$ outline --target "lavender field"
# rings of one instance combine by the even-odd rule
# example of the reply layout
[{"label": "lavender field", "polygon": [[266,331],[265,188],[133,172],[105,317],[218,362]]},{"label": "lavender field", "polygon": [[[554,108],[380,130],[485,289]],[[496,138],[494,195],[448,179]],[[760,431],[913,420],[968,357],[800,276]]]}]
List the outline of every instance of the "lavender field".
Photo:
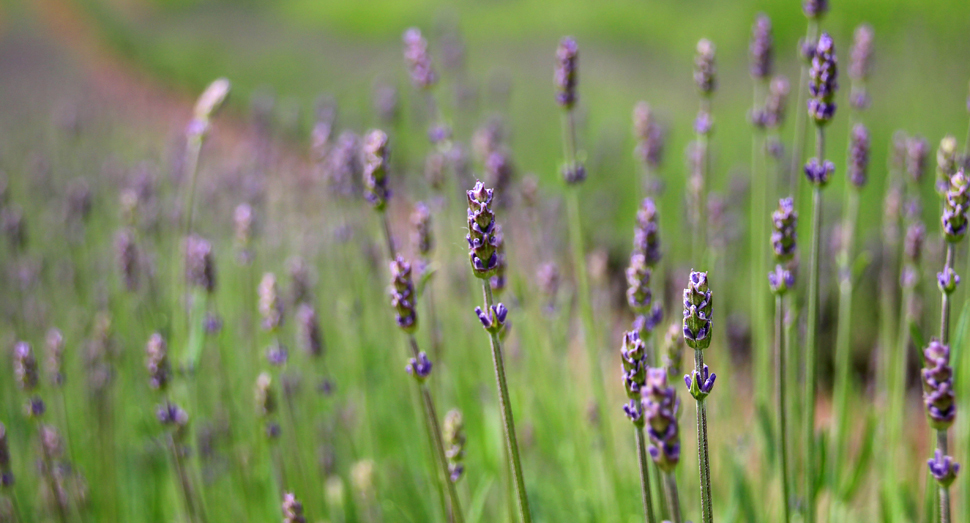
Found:
[{"label": "lavender field", "polygon": [[0,11],[0,522],[633,522],[970,522],[970,486],[959,467],[970,459],[970,332],[968,212],[970,208],[970,7],[957,0],[739,2],[535,0],[392,1],[9,0]]}]

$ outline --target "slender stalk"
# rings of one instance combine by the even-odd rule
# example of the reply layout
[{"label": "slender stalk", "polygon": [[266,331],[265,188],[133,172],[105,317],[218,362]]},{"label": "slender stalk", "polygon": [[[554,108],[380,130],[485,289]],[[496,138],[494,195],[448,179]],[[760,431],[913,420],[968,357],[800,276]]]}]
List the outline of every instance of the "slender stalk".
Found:
[{"label": "slender stalk", "polygon": [[[760,151],[764,149],[765,133],[756,127],[752,135],[751,183],[750,196],[750,214],[749,218],[751,254],[757,258],[751,261],[750,267],[751,289],[751,313],[753,324],[753,343],[756,348],[755,363],[755,376],[757,376],[757,402],[759,407],[767,405],[770,401],[770,371],[771,363],[769,339],[770,334],[766,314],[764,297],[766,296],[765,281],[768,238],[766,230],[767,223],[765,219],[767,194],[767,162],[758,162],[761,157]],[[757,110],[761,99],[764,86],[762,81],[756,80],[754,86],[753,109]]]},{"label": "slender stalk", "polygon": [[[700,486],[702,523],[713,523],[713,518],[708,444],[706,400],[700,398],[696,403],[696,424]],[[695,350],[695,370],[699,376],[703,367],[703,350]]]},{"label": "slender stalk", "polygon": [[663,472],[661,473],[666,485],[665,491],[667,498],[667,503],[669,507],[672,520],[672,523],[683,523],[678,490],[676,480],[675,472]]},{"label": "slender stalk", "polygon": [[[506,444],[509,454],[512,474],[517,496],[518,506],[522,523],[531,523],[532,519],[520,461],[513,416],[511,408],[504,366],[504,360],[501,343],[497,333],[489,333],[494,367],[499,395],[502,420]],[[494,302],[490,284],[488,280],[483,280],[483,291],[486,310],[490,310]]]},{"label": "slender stalk", "polygon": [[197,521],[196,509],[193,497],[192,488],[182,460],[180,451],[173,435],[169,434],[168,441],[171,454],[182,494],[184,507],[187,513],[190,523],[193,523]]},{"label": "slender stalk", "polygon": [[185,215],[183,229],[183,237],[187,237],[191,234],[194,217],[194,202],[197,183],[199,158],[203,139],[200,137],[196,138],[191,138],[187,141],[186,160],[187,169],[186,170],[189,175],[189,183],[186,194],[184,196],[187,206],[183,211]]},{"label": "slender stalk", "polygon": [[[939,485],[939,519],[940,523],[949,523],[952,521],[951,516],[951,506],[948,486]],[[937,448],[942,452],[944,456],[948,455],[948,440],[946,430],[936,430],[937,442]]]},{"label": "slender stalk", "polygon": [[[843,224],[843,246],[839,259],[839,289],[840,293],[836,345],[836,374],[834,387],[835,405],[835,414],[832,420],[832,428],[831,449],[832,463],[840,463],[846,445],[844,439],[848,433],[847,428],[849,417],[848,413],[849,383],[851,360],[851,350],[850,343],[853,284],[851,270],[855,233],[859,203],[859,194],[855,188],[848,186],[846,212]],[[829,482],[833,489],[838,489],[838,467],[830,467]]]},{"label": "slender stalk", "polygon": [[648,523],[656,523],[650,488],[650,484],[649,473],[644,431],[642,426],[637,426],[635,432],[636,432],[637,450],[640,476],[641,486],[641,495],[645,518]]},{"label": "slender stalk", "polygon": [[[463,523],[463,516],[460,503],[454,483],[450,479],[444,448],[444,444],[433,400],[426,382],[420,384],[420,391],[422,398],[422,404],[431,437],[433,442],[435,458],[441,472],[441,480],[444,484],[450,509],[446,513],[446,517],[450,522]],[[413,357],[417,359],[420,352],[416,340],[413,335],[409,335],[409,346]]]},{"label": "slender stalk", "polygon": [[782,294],[775,294],[775,336],[776,358],[776,395],[779,425],[778,436],[778,443],[781,483],[782,503],[785,523],[791,523],[791,514],[789,498],[788,471],[788,434],[786,406],[786,354],[784,324],[784,299]]},{"label": "slender stalk", "polygon": [[[948,292],[941,292],[941,317],[940,336],[941,342],[945,345],[949,345],[950,301]],[[949,495],[949,487],[939,484],[939,521],[942,523],[951,523],[951,509]],[[948,455],[948,438],[946,429],[936,431],[937,441],[937,447],[944,457]],[[945,274],[952,268],[954,260],[954,245],[947,241],[945,264],[943,272]]]},{"label": "slender stalk", "polygon": [[382,210],[380,214],[384,238],[390,260],[394,260],[396,256],[396,253],[391,232],[389,221],[386,210]]},{"label": "slender stalk", "polygon": [[[805,421],[804,425],[806,453],[806,522],[815,523],[815,479],[816,475],[815,438],[815,417],[817,361],[817,339],[818,321],[820,240],[822,223],[822,188],[817,183],[813,188],[813,204],[812,239],[810,261],[810,279],[809,284],[807,337],[806,346],[806,390]],[[816,127],[816,156],[819,162],[824,162],[824,131],[822,127]]]}]

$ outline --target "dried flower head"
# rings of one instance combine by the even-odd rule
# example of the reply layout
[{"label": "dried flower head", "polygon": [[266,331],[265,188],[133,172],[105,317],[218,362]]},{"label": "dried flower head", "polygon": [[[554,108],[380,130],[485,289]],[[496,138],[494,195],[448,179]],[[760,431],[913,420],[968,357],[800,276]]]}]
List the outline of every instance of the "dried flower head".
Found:
[{"label": "dried flower head", "polygon": [[751,75],[756,79],[764,80],[771,76],[773,68],[773,46],[772,27],[770,18],[765,14],[761,12],[757,17],[753,27],[751,40],[749,45],[750,63],[749,70]]},{"label": "dried flower head", "polygon": [[29,343],[20,341],[15,344],[13,352],[13,361],[15,378],[19,387],[23,390],[29,392],[34,390],[38,384],[38,371],[36,359]]},{"label": "dried flower head", "polygon": [[822,126],[828,123],[833,118],[836,108],[834,99],[838,86],[837,80],[838,74],[837,59],[833,39],[826,33],[822,33],[818,41],[809,71],[810,80],[809,87],[808,113],[818,126]]},{"label": "dried flower head", "polygon": [[283,322],[283,303],[279,296],[276,277],[273,273],[268,272],[264,274],[258,287],[258,306],[259,312],[262,318],[262,326],[266,331],[274,332],[282,326]]},{"label": "dried flower head", "polygon": [[956,138],[951,135],[947,135],[941,141],[937,153],[936,190],[942,197],[950,186],[950,179],[956,172],[958,168],[959,157],[958,144]]},{"label": "dried flower head", "polygon": [[559,43],[556,53],[556,63],[554,73],[554,82],[556,89],[556,102],[564,109],[569,110],[573,108],[577,101],[578,68],[578,45],[572,37],[564,37]]},{"label": "dried flower head", "polygon": [[170,365],[168,360],[167,345],[161,335],[156,332],[151,335],[146,346],[146,365],[149,375],[149,384],[152,389],[164,391],[168,385],[171,375]]},{"label": "dried flower head", "polygon": [[390,193],[387,179],[389,160],[389,154],[388,137],[383,131],[374,129],[368,132],[364,138],[363,149],[363,177],[365,198],[376,210],[381,211],[385,209]]},{"label": "dried flower head", "polygon": [[303,513],[303,506],[296,498],[293,493],[286,493],[283,498],[282,505],[283,523],[306,523],[306,519]]},{"label": "dried flower head", "polygon": [[225,78],[219,78],[212,82],[203,92],[198,99],[194,109],[194,118],[201,120],[209,120],[223,105],[227,99],[230,92],[231,86],[230,82]]},{"label": "dried flower head", "polygon": [[448,463],[451,482],[457,482],[461,478],[464,470],[463,462],[466,439],[464,431],[463,418],[461,412],[457,409],[452,409],[446,415],[443,422],[443,438],[446,446],[445,453]]},{"label": "dried flower head", "polygon": [[45,365],[47,373],[52,384],[59,387],[63,385],[65,381],[63,365],[64,353],[64,339],[61,331],[56,328],[50,328],[47,333],[45,339],[46,356]]},{"label": "dried flower head", "polygon": [[717,86],[716,77],[715,46],[709,39],[702,39],[697,43],[694,61],[694,70],[693,77],[698,90],[702,96],[707,97],[711,96],[715,91]]},{"label": "dried flower head", "polygon": [[212,246],[210,242],[196,235],[187,237],[185,246],[186,266],[186,279],[190,284],[201,288],[211,295],[214,291],[216,284],[216,275],[212,250]]},{"label": "dried flower head", "polygon": [[324,351],[324,343],[316,311],[312,306],[306,303],[301,303],[296,311],[296,318],[299,334],[300,343],[304,351],[314,357],[320,357]]}]

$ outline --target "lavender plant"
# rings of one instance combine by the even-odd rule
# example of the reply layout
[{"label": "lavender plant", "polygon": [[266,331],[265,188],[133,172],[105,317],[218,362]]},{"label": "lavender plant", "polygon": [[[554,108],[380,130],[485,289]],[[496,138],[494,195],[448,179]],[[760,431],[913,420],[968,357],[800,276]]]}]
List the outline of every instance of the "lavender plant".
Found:
[{"label": "lavender plant", "polygon": [[694,350],[695,369],[692,374],[685,375],[685,381],[690,394],[696,399],[696,421],[700,483],[701,519],[704,523],[711,523],[713,519],[707,428],[707,412],[705,400],[712,391],[717,375],[710,372],[703,358],[704,351],[710,346],[712,331],[712,293],[708,285],[707,273],[691,271],[687,287],[683,292],[684,308],[683,333],[686,345]]},{"label": "lavender plant", "polygon": [[[646,361],[646,348],[637,331],[633,330],[625,333],[621,350],[621,357],[623,374],[622,379],[624,389],[629,400],[623,407],[624,412],[633,424],[635,429],[641,486],[641,498],[646,520],[650,523],[656,522],[652,499],[644,431],[644,426],[646,419],[644,415],[646,403],[642,398],[646,390],[646,383],[648,367]],[[660,408],[651,404],[656,409]]]},{"label": "lavender plant", "polygon": [[532,519],[520,461],[518,444],[508,391],[502,345],[499,335],[507,319],[508,309],[501,303],[495,304],[491,285],[489,280],[496,272],[500,262],[496,249],[495,230],[497,225],[492,207],[493,191],[478,180],[472,189],[466,192],[468,205],[468,233],[465,237],[469,247],[469,257],[473,275],[482,281],[484,300],[484,308],[476,307],[475,311],[490,337],[493,362],[496,376],[506,447],[518,504],[519,513],[522,523],[530,523]]},{"label": "lavender plant", "polygon": [[709,39],[701,39],[696,46],[693,77],[696,86],[701,98],[700,108],[694,121],[695,140],[692,147],[692,154],[697,156],[691,159],[694,165],[688,185],[688,206],[691,211],[690,217],[694,242],[692,248],[692,258],[696,259],[703,255],[702,250],[706,242],[705,224],[706,220],[705,212],[707,203],[705,188],[710,174],[710,140],[714,124],[711,108],[712,99],[717,87],[717,73],[714,44]]},{"label": "lavender plant", "polygon": [[808,113],[816,127],[816,156],[808,161],[804,169],[807,179],[813,186],[812,244],[809,271],[810,278],[808,293],[808,321],[806,345],[806,405],[804,422],[806,453],[806,520],[811,523],[815,522],[815,477],[816,473],[815,408],[817,381],[818,351],[817,342],[819,298],[819,262],[822,219],[822,191],[835,169],[833,163],[824,159],[825,141],[824,128],[833,118],[836,108],[834,97],[838,88],[837,78],[838,72],[834,43],[828,33],[822,33],[817,44],[809,73],[809,87]]}]

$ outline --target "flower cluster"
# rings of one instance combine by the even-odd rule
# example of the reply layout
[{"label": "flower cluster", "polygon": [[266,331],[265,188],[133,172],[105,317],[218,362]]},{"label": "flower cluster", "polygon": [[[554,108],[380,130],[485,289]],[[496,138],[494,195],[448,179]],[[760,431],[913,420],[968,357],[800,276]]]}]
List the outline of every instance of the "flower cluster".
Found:
[{"label": "flower cluster", "polygon": [[712,292],[708,286],[707,272],[692,271],[690,275],[688,285],[683,292],[684,308],[683,330],[684,338],[688,346],[696,350],[703,350],[710,347],[712,323]]},{"label": "flower cluster", "polygon": [[752,32],[752,37],[749,45],[750,63],[749,69],[752,76],[757,79],[764,80],[771,76],[773,67],[773,46],[772,27],[770,18],[766,15],[762,13],[757,16]]},{"label": "flower cluster", "polygon": [[752,111],[751,118],[753,124],[759,128],[777,128],[781,126],[785,117],[787,106],[788,95],[790,94],[790,84],[786,77],[782,76],[777,76],[770,81],[769,86],[769,90],[762,108],[757,108]]},{"label": "flower cluster", "polygon": [[646,348],[637,331],[629,331],[624,334],[623,343],[621,350],[622,374],[623,386],[630,401],[622,407],[629,419],[637,426],[643,426],[644,422],[641,398],[646,382],[647,367],[646,362]]},{"label": "flower cluster", "polygon": [[417,328],[416,297],[412,278],[411,265],[400,256],[390,263],[390,270],[392,281],[390,290],[391,304],[396,313],[396,320],[399,327],[407,333],[411,333]]},{"label": "flower cluster", "polygon": [[947,135],[941,141],[937,151],[936,191],[943,197],[950,185],[950,179],[957,171],[959,159],[958,144],[956,138],[951,135]]},{"label": "flower cluster", "polygon": [[810,69],[808,112],[818,126],[826,125],[833,117],[836,109],[834,98],[838,87],[837,79],[838,73],[837,62],[833,39],[826,33],[822,33],[816,46]]},{"label": "flower cluster", "polygon": [[578,81],[578,45],[572,37],[565,37],[560,41],[556,53],[556,63],[554,71],[554,82],[556,89],[556,100],[559,105],[566,110],[572,109],[577,101],[578,97],[576,90]]},{"label": "flower cluster", "polygon": [[818,158],[813,157],[808,161],[804,167],[805,174],[808,181],[814,185],[821,187],[825,187],[828,183],[831,176],[835,171],[835,166],[833,162],[826,160],[820,163]]},{"label": "flower cluster", "polygon": [[504,237],[500,224],[495,224],[494,237],[495,253],[498,262],[496,267],[495,274],[491,276],[489,280],[492,290],[497,294],[503,293],[507,285],[505,246]]},{"label": "flower cluster", "polygon": [[930,425],[937,430],[945,430],[953,423],[956,413],[955,397],[953,387],[953,372],[950,363],[950,347],[935,339],[923,350],[924,360],[924,367],[921,372],[923,388],[923,399]]},{"label": "flower cluster", "polygon": [[970,188],[970,180],[966,177],[964,169],[960,170],[950,178],[949,187],[944,198],[944,208],[941,219],[944,236],[948,242],[953,243],[959,242],[967,232],[967,212],[970,205],[970,196],[968,192]]},{"label": "flower cluster", "polygon": [[149,384],[152,389],[165,391],[171,376],[171,369],[168,359],[167,344],[159,333],[153,333],[150,337],[146,345],[146,358],[145,362],[149,375]]},{"label": "flower cluster", "polygon": [[850,137],[848,172],[849,180],[857,189],[861,189],[866,183],[870,152],[870,135],[866,126],[861,123],[857,123],[853,128]]},{"label": "flower cluster", "polygon": [[484,279],[493,276],[497,271],[500,257],[496,251],[496,225],[495,216],[492,210],[493,189],[487,189],[482,182],[478,181],[472,189],[466,192],[468,204],[467,218],[468,222],[468,232],[466,239],[468,243],[470,260],[474,275],[479,278]]},{"label": "flower cluster", "polygon": [[38,384],[38,369],[37,362],[30,344],[21,340],[15,344],[13,353],[14,371],[15,376],[18,386],[23,390],[29,392],[34,390]]},{"label": "flower cluster", "polygon": [[636,219],[636,224],[634,232],[633,249],[633,254],[642,254],[646,265],[652,267],[660,261],[662,254],[659,235],[658,212],[653,200],[649,198],[645,198],[637,212]]},{"label": "flower cluster", "polygon": [[388,137],[383,131],[374,129],[368,132],[363,142],[363,171],[364,193],[365,198],[376,210],[381,211],[385,209],[390,193],[388,186],[387,172],[389,163],[389,156]]},{"label": "flower cluster", "polygon": [[306,521],[302,504],[298,501],[293,493],[285,493],[283,499],[281,508],[283,515],[283,523],[306,523]]},{"label": "flower cluster", "polygon": [[403,35],[405,61],[412,82],[415,86],[423,89],[427,89],[433,87],[437,80],[437,75],[433,67],[428,49],[428,45],[427,41],[423,36],[420,30],[416,28],[409,28]]},{"label": "flower cluster", "polygon": [[650,368],[647,372],[645,388],[643,392],[643,409],[648,429],[647,433],[651,443],[648,450],[654,461],[660,469],[666,472],[672,471],[679,461],[680,453],[680,446],[678,422],[680,402],[673,387],[668,385],[668,375],[664,368]]}]

